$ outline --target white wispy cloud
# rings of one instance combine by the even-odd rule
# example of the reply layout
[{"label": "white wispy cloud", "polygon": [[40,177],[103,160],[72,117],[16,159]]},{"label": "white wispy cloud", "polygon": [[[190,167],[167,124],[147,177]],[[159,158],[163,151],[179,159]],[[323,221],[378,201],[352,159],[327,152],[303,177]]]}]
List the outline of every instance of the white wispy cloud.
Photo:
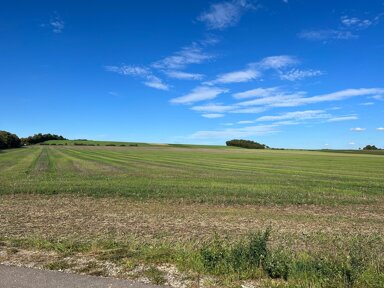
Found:
[{"label": "white wispy cloud", "polygon": [[59,17],[57,16],[53,18],[52,18],[49,24],[52,29],[53,32],[56,33],[60,33],[64,30],[65,26],[65,24],[63,20]]},{"label": "white wispy cloud", "polygon": [[199,112],[203,112],[208,113],[206,112],[215,113],[221,113],[229,111],[234,109],[235,107],[235,106],[219,104],[214,104],[210,103],[210,104],[201,105],[192,107],[191,110],[197,111]]},{"label": "white wispy cloud", "polygon": [[240,120],[242,121],[238,121],[237,124],[250,124],[254,123],[254,121],[248,120]]},{"label": "white wispy cloud", "polygon": [[211,118],[211,119],[224,117],[225,115],[223,114],[215,113],[212,113],[208,114],[203,114],[200,116],[207,118]]},{"label": "white wispy cloud", "polygon": [[229,113],[242,114],[255,114],[263,112],[267,109],[263,107],[255,107],[245,108],[241,108],[237,106],[237,108],[230,111],[229,112]]},{"label": "white wispy cloud", "polygon": [[140,66],[124,65],[122,66],[105,66],[105,70],[109,72],[113,72],[124,75],[135,76],[146,77],[146,76],[151,74],[150,70],[148,68]]},{"label": "white wispy cloud", "polygon": [[166,75],[169,77],[177,79],[186,80],[201,80],[204,76],[203,74],[191,73],[189,73],[181,71],[165,71]]},{"label": "white wispy cloud", "polygon": [[369,106],[374,105],[374,102],[365,102],[358,105],[366,106]]},{"label": "white wispy cloud", "polygon": [[334,117],[327,119],[327,122],[339,122],[343,121],[358,120],[359,118],[357,116],[353,115],[351,116],[346,116]]},{"label": "white wispy cloud", "polygon": [[384,131],[384,127],[380,127],[375,129],[378,131]]},{"label": "white wispy cloud", "polygon": [[261,73],[255,69],[249,68],[248,69],[240,70],[227,73],[219,75],[218,76],[215,80],[205,82],[205,84],[209,85],[220,84],[237,83],[250,81],[260,77]]},{"label": "white wispy cloud", "polygon": [[299,121],[303,120],[316,119],[328,118],[331,116],[328,114],[326,114],[324,110],[308,110],[304,111],[297,111],[284,113],[279,115],[265,116],[260,117],[255,121],[272,121],[291,120],[299,120]]},{"label": "white wispy cloud", "polygon": [[196,139],[207,139],[214,138],[218,139],[241,138],[264,135],[279,132],[279,131],[275,125],[257,125],[255,126],[249,126],[238,128],[230,128],[219,130],[198,131],[189,136],[189,138]]},{"label": "white wispy cloud", "polygon": [[171,99],[170,102],[176,104],[190,104],[201,101],[207,100],[211,100],[215,98],[220,94],[228,92],[228,91],[229,90],[216,87],[212,87],[200,86],[196,88],[191,92],[183,96]]},{"label": "white wispy cloud", "polygon": [[222,30],[228,27],[235,26],[239,21],[242,15],[245,11],[256,7],[250,1],[246,0],[233,0],[231,1],[225,1],[212,4],[211,5],[208,10],[200,14],[197,19],[202,22],[206,24],[207,28],[213,30]]},{"label": "white wispy cloud", "polygon": [[298,34],[298,37],[304,39],[318,41],[322,41],[330,39],[339,40],[345,40],[354,39],[358,38],[358,35],[350,31],[345,30],[327,29],[321,29],[319,30],[307,30],[303,31]]},{"label": "white wispy cloud", "polygon": [[300,104],[296,102],[304,98],[301,97],[304,96],[306,92],[297,92],[292,94],[288,94],[284,92],[281,92],[274,95],[272,95],[268,97],[263,97],[250,100],[237,103],[238,106],[259,106],[276,107],[280,107],[299,106]]},{"label": "white wispy cloud", "polygon": [[323,75],[323,72],[318,70],[305,70],[293,69],[288,71],[280,73],[280,79],[285,80],[292,81],[301,80],[305,78],[319,76]]},{"label": "white wispy cloud", "polygon": [[349,16],[345,15],[340,18],[342,25],[348,28],[356,30],[363,30],[368,28],[378,23],[383,14],[379,14],[371,19],[362,19],[357,17]]},{"label": "white wispy cloud", "polygon": [[119,96],[119,93],[113,91],[109,91],[108,94],[115,97]]},{"label": "white wispy cloud", "polygon": [[245,108],[237,105],[235,104],[231,105],[215,104],[204,104],[206,105],[195,106],[190,109],[192,110],[204,113],[210,112],[211,113],[223,113],[244,114],[254,114],[264,112],[266,109],[263,107],[249,107]]},{"label": "white wispy cloud", "polygon": [[362,132],[366,130],[366,128],[363,128],[358,127],[354,128],[351,128],[350,131],[357,132]]},{"label": "white wispy cloud", "polygon": [[266,97],[273,96],[277,91],[278,93],[279,89],[278,87],[272,87],[270,88],[259,88],[248,90],[246,91],[233,94],[233,97],[236,99],[243,99],[257,97]]},{"label": "white wispy cloud", "polygon": [[169,86],[167,84],[163,83],[161,79],[153,75],[149,75],[147,78],[148,80],[144,82],[143,82],[146,86],[161,90],[169,90]]},{"label": "white wispy cloud", "polygon": [[254,64],[255,65],[264,69],[280,69],[293,65],[297,64],[299,62],[296,57],[294,57],[287,55],[280,55],[276,56],[272,56],[264,58],[259,62]]},{"label": "white wispy cloud", "polygon": [[312,104],[324,102],[337,101],[344,100],[352,97],[363,96],[380,95],[384,95],[384,88],[361,88],[359,89],[347,89],[327,94],[325,94],[309,97],[305,97],[307,93],[302,91],[297,92],[289,94],[287,93],[278,93],[273,96],[255,99],[238,103],[237,105],[242,106],[263,106],[261,105],[272,107],[291,107]]},{"label": "white wispy cloud", "polygon": [[138,77],[146,80],[142,83],[145,85],[152,88],[163,90],[168,90],[169,86],[163,82],[160,78],[152,74],[151,70],[146,67],[138,66],[126,65],[122,65],[124,66],[107,66],[106,65],[105,70],[109,72],[112,72],[127,76],[129,76]]},{"label": "white wispy cloud", "polygon": [[384,100],[384,95],[382,94],[376,94],[378,95],[374,95],[370,97],[371,99],[378,100]]},{"label": "white wispy cloud", "polygon": [[363,19],[356,17],[349,16],[345,15],[340,18],[340,23],[339,27],[332,29],[322,29],[306,30],[299,33],[298,36],[305,39],[312,40],[319,40],[324,41],[329,39],[338,40],[342,40],[355,39],[359,37],[359,32],[368,28],[378,23],[383,14],[380,14],[371,19]]},{"label": "white wispy cloud", "polygon": [[169,70],[180,69],[184,68],[190,64],[199,64],[204,62],[210,59],[214,58],[214,56],[206,53],[200,46],[195,43],[190,46],[185,47],[180,50],[173,55],[164,58],[160,60],[153,63],[152,67],[159,69],[165,69]]},{"label": "white wispy cloud", "polygon": [[235,83],[248,82],[256,79],[261,77],[264,70],[268,70],[271,69],[279,71],[284,68],[298,63],[298,60],[294,57],[287,55],[280,55],[276,56],[272,56],[264,58],[261,61],[247,64],[247,67],[241,70],[232,71],[227,73],[219,74],[213,81],[207,81],[203,84],[209,85],[222,84]]}]

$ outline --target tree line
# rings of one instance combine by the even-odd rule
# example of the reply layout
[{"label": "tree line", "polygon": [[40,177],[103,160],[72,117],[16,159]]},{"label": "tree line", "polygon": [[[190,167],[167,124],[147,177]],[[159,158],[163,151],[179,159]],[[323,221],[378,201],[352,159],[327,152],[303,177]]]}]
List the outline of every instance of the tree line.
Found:
[{"label": "tree line", "polygon": [[50,133],[46,134],[39,133],[25,138],[21,138],[21,142],[26,145],[29,145],[36,144],[51,140],[68,140],[61,135],[51,134]]},{"label": "tree line", "polygon": [[60,135],[53,134],[47,133],[49,134],[44,134],[40,133],[24,138],[20,138],[15,134],[11,133],[7,131],[0,131],[0,149],[16,148],[20,147],[24,145],[31,145],[41,143],[50,140],[67,140],[67,139]]},{"label": "tree line", "polygon": [[229,146],[233,146],[245,148],[252,149],[267,149],[269,148],[267,145],[263,144],[253,141],[249,140],[238,139],[234,139],[232,140],[226,141],[226,145]]}]

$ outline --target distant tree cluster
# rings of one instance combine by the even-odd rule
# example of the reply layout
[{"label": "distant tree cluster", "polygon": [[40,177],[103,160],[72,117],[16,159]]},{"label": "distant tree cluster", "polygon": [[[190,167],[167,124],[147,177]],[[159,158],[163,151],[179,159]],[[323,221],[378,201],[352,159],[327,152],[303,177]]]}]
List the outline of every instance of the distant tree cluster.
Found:
[{"label": "distant tree cluster", "polygon": [[234,139],[232,140],[226,141],[226,145],[229,146],[233,146],[245,148],[252,149],[264,149],[269,148],[267,145],[258,143],[258,142],[253,141],[249,140],[238,139]]},{"label": "distant tree cluster", "polygon": [[15,148],[20,147],[21,145],[21,141],[18,136],[9,132],[5,131],[0,131],[0,149]]},{"label": "distant tree cluster", "polygon": [[374,145],[367,145],[362,149],[365,150],[379,150],[379,148],[378,148]]},{"label": "distant tree cluster", "polygon": [[39,133],[32,136],[30,136],[26,138],[22,138],[21,140],[23,144],[30,145],[39,143],[44,142],[50,140],[67,140],[67,139],[60,135],[52,134],[45,134]]}]

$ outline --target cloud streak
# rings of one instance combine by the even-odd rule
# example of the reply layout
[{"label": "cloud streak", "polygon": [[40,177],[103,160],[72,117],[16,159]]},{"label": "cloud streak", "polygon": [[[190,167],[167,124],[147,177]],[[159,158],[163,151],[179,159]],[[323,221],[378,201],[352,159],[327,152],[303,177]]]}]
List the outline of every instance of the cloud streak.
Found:
[{"label": "cloud streak", "polygon": [[151,70],[145,67],[140,66],[124,65],[122,66],[107,66],[106,65],[105,70],[109,72],[113,72],[122,75],[136,77],[141,78],[145,80],[143,84],[149,87],[161,90],[169,90],[169,86],[163,82],[160,78],[152,74]]},{"label": "cloud streak", "polygon": [[204,83],[208,85],[221,84],[236,83],[247,82],[259,78],[261,75],[261,73],[255,69],[250,68],[248,69],[240,70],[227,73],[219,75],[215,80],[206,82]]},{"label": "cloud streak", "polygon": [[228,91],[229,90],[216,87],[211,87],[199,86],[192,90],[190,93],[183,96],[171,99],[170,102],[174,104],[190,104],[206,100],[211,100],[215,98],[220,94],[228,92]]},{"label": "cloud streak", "polygon": [[225,1],[212,4],[207,11],[205,11],[198,16],[197,20],[204,23],[208,29],[213,30],[223,30],[229,27],[234,26],[239,22],[242,16],[247,10],[251,9],[255,9],[255,7],[250,1],[246,0],[234,0],[232,1]]},{"label": "cloud streak", "polygon": [[380,14],[371,19],[362,19],[357,17],[353,17],[345,15],[340,18],[340,23],[338,28],[334,29],[321,29],[305,30],[299,33],[298,36],[300,38],[316,41],[335,40],[342,40],[357,39],[359,36],[359,32],[377,24],[380,20],[383,15],[384,14]]},{"label": "cloud streak", "polygon": [[166,71],[165,73],[168,77],[183,80],[201,80],[204,76],[203,74],[189,73],[181,71]]},{"label": "cloud streak", "polygon": [[284,113],[279,115],[269,116],[264,116],[260,117],[255,121],[264,121],[262,122],[268,121],[272,121],[291,120],[295,120],[302,121],[300,120],[319,119],[328,118],[331,116],[328,114],[326,114],[324,110],[308,110],[304,111],[297,111]]},{"label": "cloud streak", "polygon": [[[248,82],[260,78],[265,70],[274,70],[278,71],[282,73],[280,70],[292,65],[298,64],[298,60],[294,57],[287,55],[279,55],[263,58],[260,62],[249,63],[245,69],[233,71],[231,72],[220,74],[213,81],[207,81],[203,84],[209,85],[222,84],[237,83]],[[297,76],[297,78],[301,77],[308,76],[303,74],[303,71],[302,74]]]},{"label": "cloud streak", "polygon": [[324,29],[322,30],[307,30],[303,31],[298,34],[298,37],[303,39],[317,41],[322,41],[331,39],[336,40],[345,40],[354,39],[358,38],[358,35],[350,31],[339,30],[329,29]]},{"label": "cloud streak", "polygon": [[[380,88],[361,88],[359,89],[347,89],[327,94],[325,94],[309,97],[305,97],[307,93],[302,91],[290,94],[282,93],[278,93],[275,95],[268,97],[264,97],[238,103],[239,106],[258,106],[281,107],[292,107],[305,105],[325,102],[338,101],[347,99],[353,97],[363,96],[380,95],[384,95],[384,89]],[[246,91],[241,93],[248,92]]]},{"label": "cloud streak", "polygon": [[355,127],[357,128],[351,128],[350,131],[357,132],[363,132],[367,129],[365,128]]},{"label": "cloud streak", "polygon": [[282,71],[280,74],[280,79],[283,80],[294,81],[301,80],[305,78],[319,76],[323,75],[323,72],[322,72],[318,70],[305,70],[293,69],[284,73]]},{"label": "cloud streak", "polygon": [[158,61],[154,62],[151,66],[157,69],[167,69],[172,70],[185,68],[188,64],[200,64],[215,57],[214,56],[206,53],[199,45],[193,43],[193,45],[185,47],[180,50],[173,55],[166,57]]},{"label": "cloud streak", "polygon": [[343,121],[358,120],[358,117],[356,116],[341,116],[339,117],[333,117],[327,120],[327,122],[339,122]]},{"label": "cloud streak", "polygon": [[214,113],[210,114],[202,114],[201,116],[203,117],[212,119],[224,117],[224,114]]}]

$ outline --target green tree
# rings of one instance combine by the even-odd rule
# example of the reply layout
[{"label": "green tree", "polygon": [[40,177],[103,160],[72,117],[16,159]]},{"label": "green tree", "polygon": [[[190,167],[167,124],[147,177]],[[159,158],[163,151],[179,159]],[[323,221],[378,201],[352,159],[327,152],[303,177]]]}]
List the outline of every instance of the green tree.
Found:
[{"label": "green tree", "polygon": [[0,149],[15,148],[20,147],[21,145],[21,141],[18,136],[9,132],[5,131],[0,131]]},{"label": "green tree", "polygon": [[367,145],[362,149],[365,150],[378,150],[378,148],[374,145]]}]

